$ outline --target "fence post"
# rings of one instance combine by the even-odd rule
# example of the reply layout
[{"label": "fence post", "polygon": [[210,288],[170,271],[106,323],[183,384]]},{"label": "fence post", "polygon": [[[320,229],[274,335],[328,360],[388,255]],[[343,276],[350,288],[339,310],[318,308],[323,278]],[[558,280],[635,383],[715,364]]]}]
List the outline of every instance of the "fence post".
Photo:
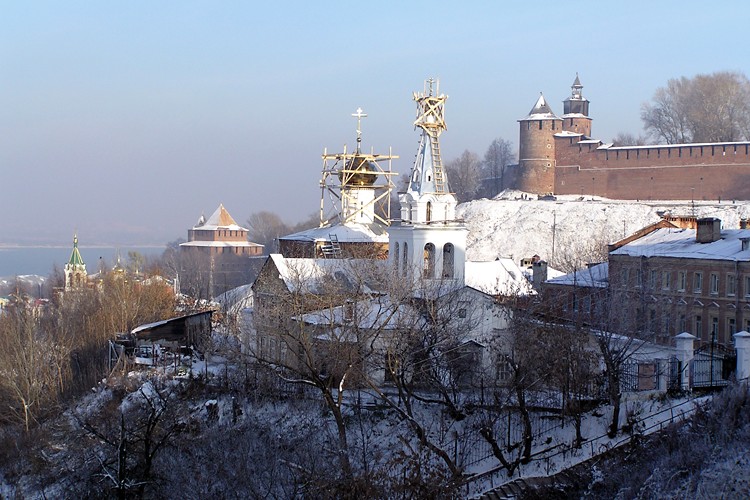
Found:
[{"label": "fence post", "polygon": [[750,376],[750,334],[746,331],[741,331],[733,335],[735,342],[735,346],[737,355],[736,374],[736,378],[738,381],[748,379]]},{"label": "fence post", "polygon": [[688,332],[684,332],[676,336],[677,357],[681,364],[680,374],[681,386],[682,390],[690,390],[692,383],[690,379],[690,365],[694,357],[694,341],[698,338]]}]

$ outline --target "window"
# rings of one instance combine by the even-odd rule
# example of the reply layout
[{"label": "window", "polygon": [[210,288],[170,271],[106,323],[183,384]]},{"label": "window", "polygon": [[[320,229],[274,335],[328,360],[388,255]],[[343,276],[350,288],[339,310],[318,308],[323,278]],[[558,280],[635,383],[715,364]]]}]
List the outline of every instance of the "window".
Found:
[{"label": "window", "polygon": [[450,243],[446,243],[443,248],[443,278],[454,278],[454,246]]},{"label": "window", "polygon": [[664,271],[662,274],[662,289],[663,289],[667,290],[671,288],[671,272],[669,271]]},{"label": "window", "polygon": [[641,288],[642,284],[642,271],[639,269],[637,269],[635,273],[636,281],[636,285],[634,285],[638,288]]},{"label": "window", "polygon": [[503,359],[498,362],[497,367],[497,378],[498,382],[502,383],[511,381],[513,376],[513,370],[511,364],[505,359]]},{"label": "window", "polygon": [[713,295],[718,295],[719,283],[719,279],[718,274],[712,273],[711,272],[710,279],[710,294]]},{"label": "window", "polygon": [[435,268],[435,247],[433,243],[429,243],[425,245],[423,253],[423,274],[424,278],[434,278]]},{"label": "window", "polygon": [[745,276],[744,283],[744,293],[746,297],[750,297],[750,276]]},{"label": "window", "polygon": [[686,288],[686,272],[684,271],[679,271],[677,275],[677,290],[680,291],[684,292]]},{"label": "window", "polygon": [[736,333],[736,319],[732,317],[728,318],[727,319],[727,331],[729,339],[732,339],[734,334]]},{"label": "window", "polygon": [[719,326],[719,321],[718,317],[712,317],[711,320],[711,331],[712,339],[716,339],[718,338]]},{"label": "window", "polygon": [[700,272],[695,272],[694,274],[693,291],[695,293],[700,293],[702,288],[702,273]]},{"label": "window", "polygon": [[467,313],[465,308],[462,308],[458,310],[458,314],[459,318],[465,318],[467,317]]},{"label": "window", "polygon": [[687,331],[686,318],[685,314],[680,314],[679,321],[679,333],[685,332]]},{"label": "window", "polygon": [[398,273],[399,265],[399,261],[401,257],[400,250],[400,246],[398,242],[395,242],[394,249],[394,256],[393,263],[396,273]]},{"label": "window", "polygon": [[726,290],[727,296],[735,296],[736,294],[736,276],[733,274],[728,274],[727,277],[726,286]]},{"label": "window", "polygon": [[658,274],[656,270],[651,270],[649,276],[649,287],[651,290],[655,290],[657,285],[657,278]]},{"label": "window", "polygon": [[431,202],[428,201],[426,205],[426,222],[431,222],[432,212],[432,206]]},{"label": "window", "polygon": [[621,270],[621,276],[622,286],[623,288],[627,288],[629,284],[629,269],[625,268],[624,268],[622,269]]},{"label": "window", "polygon": [[650,309],[649,312],[648,327],[648,331],[652,333],[656,331],[656,312],[654,309]]},{"label": "window", "polygon": [[405,242],[403,247],[402,268],[402,275],[405,276],[407,275],[408,263],[408,243]]},{"label": "window", "polygon": [[702,319],[700,315],[696,315],[695,318],[694,327],[694,331],[693,333],[696,337],[701,338],[702,332]]}]

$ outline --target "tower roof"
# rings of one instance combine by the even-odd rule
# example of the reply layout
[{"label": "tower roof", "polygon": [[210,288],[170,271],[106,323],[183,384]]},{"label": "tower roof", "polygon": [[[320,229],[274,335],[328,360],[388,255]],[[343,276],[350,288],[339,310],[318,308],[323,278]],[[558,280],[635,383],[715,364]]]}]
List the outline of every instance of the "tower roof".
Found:
[{"label": "tower roof", "polygon": [[78,249],[78,243],[77,234],[75,234],[73,242],[73,248],[68,264],[72,266],[83,266],[84,262],[80,253]]},{"label": "tower roof", "polygon": [[518,121],[533,120],[555,119],[559,120],[560,118],[556,116],[547,102],[542,93],[537,100],[534,106],[529,113],[528,116]]},{"label": "tower roof", "polygon": [[248,230],[238,225],[221,203],[214,213],[202,224],[198,224],[192,229],[211,230],[221,229],[238,230],[242,230],[246,231]]}]

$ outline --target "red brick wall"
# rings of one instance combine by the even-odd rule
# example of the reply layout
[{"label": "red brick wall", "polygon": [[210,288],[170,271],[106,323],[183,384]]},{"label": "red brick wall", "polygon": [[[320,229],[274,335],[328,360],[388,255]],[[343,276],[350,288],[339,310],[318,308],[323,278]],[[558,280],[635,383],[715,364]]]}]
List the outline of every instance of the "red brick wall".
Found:
[{"label": "red brick wall", "polygon": [[599,149],[597,143],[578,143],[578,138],[555,137],[556,162],[554,192],[558,194],[583,194],[596,195],[616,199],[636,199],[729,200],[733,199],[750,200],[750,143],[721,143],[705,145],[626,147]]}]

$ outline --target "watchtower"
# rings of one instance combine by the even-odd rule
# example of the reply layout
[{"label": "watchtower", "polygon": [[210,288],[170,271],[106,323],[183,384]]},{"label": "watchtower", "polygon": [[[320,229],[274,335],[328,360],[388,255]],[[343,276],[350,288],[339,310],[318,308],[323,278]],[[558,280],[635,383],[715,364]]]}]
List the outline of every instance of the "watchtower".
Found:
[{"label": "watchtower", "polygon": [[582,96],[582,87],[579,78],[577,73],[571,89],[571,96],[563,101],[564,108],[563,121],[563,130],[575,133],[579,133],[586,137],[591,137],[591,119],[589,116],[589,101]]},{"label": "watchtower", "polygon": [[543,95],[540,96],[534,106],[526,117],[519,120],[520,125],[519,148],[519,171],[518,188],[523,191],[536,194],[550,194],[554,192],[555,178],[555,147],[554,134],[563,131],[563,120],[554,114]]}]

